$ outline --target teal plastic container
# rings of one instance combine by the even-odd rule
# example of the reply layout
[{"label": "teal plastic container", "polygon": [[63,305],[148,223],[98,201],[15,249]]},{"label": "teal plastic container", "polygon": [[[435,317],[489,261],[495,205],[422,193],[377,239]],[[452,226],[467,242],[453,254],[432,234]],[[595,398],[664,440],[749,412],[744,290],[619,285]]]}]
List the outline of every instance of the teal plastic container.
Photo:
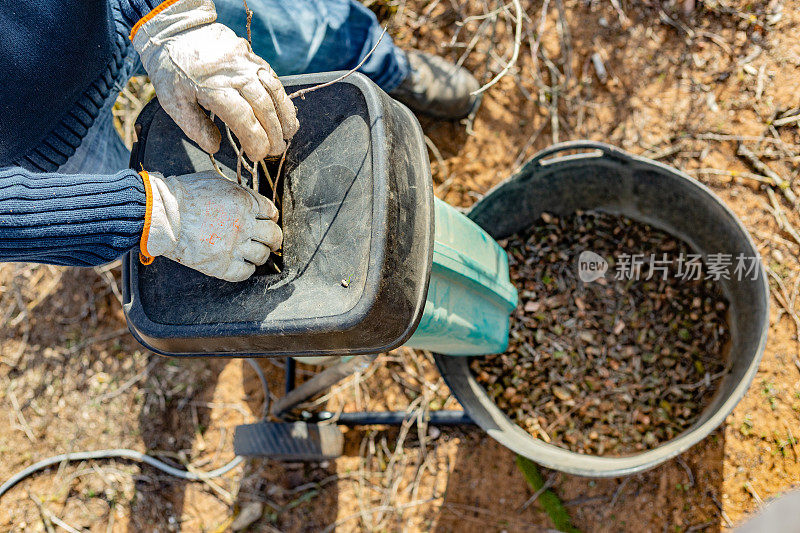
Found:
[{"label": "teal plastic container", "polygon": [[428,350],[445,355],[460,356],[484,355],[504,352],[508,347],[509,316],[516,307],[518,300],[517,291],[511,283],[506,252],[480,227],[447,203],[435,199],[435,239],[432,272],[423,316],[416,331],[406,344],[410,348]]}]

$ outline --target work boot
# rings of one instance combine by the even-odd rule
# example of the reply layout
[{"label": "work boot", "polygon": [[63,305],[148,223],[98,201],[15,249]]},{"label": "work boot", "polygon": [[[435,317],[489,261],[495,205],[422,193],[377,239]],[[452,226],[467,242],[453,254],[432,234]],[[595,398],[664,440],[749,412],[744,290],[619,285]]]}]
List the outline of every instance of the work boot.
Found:
[{"label": "work boot", "polygon": [[397,88],[389,93],[392,97],[406,105],[414,112],[448,120],[464,118],[480,105],[480,95],[471,95],[481,86],[468,70],[455,65],[440,57],[422,52],[412,50],[407,52],[410,69],[410,73]]}]

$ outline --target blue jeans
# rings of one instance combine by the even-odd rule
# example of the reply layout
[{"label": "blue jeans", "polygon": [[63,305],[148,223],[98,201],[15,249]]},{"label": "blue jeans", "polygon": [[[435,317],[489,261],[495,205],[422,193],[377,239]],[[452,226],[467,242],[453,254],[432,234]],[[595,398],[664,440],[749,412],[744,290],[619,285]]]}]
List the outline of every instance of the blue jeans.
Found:
[{"label": "blue jeans", "polygon": [[[252,45],[254,52],[265,59],[279,75],[348,70],[356,66],[375,45],[383,31],[373,13],[355,0],[248,0],[248,5],[254,13],[251,25]],[[114,129],[112,111],[117,94],[112,91],[98,117],[74,154],[58,171],[64,173],[115,173],[128,167],[130,154]],[[406,55],[385,35],[374,52],[359,70],[386,91],[390,91],[399,85],[409,72]],[[241,36],[246,38],[246,17],[242,0],[215,0],[219,21],[228,26]],[[145,74],[136,52],[132,48],[125,63],[128,75]]]}]

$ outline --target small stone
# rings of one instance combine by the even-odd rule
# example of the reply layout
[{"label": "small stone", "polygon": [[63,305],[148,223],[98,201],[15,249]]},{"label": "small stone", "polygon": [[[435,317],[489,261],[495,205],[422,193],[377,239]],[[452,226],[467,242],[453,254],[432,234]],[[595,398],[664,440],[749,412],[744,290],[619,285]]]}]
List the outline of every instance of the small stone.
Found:
[{"label": "small stone", "polygon": [[257,521],[263,515],[263,504],[260,502],[249,502],[243,506],[230,527],[235,532],[241,531],[247,528]]}]

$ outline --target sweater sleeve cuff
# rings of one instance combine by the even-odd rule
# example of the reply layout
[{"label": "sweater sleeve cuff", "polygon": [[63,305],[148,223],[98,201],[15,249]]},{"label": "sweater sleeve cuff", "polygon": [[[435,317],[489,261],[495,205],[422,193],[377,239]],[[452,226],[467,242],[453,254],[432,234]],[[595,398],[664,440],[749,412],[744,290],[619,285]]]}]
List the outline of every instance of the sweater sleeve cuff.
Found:
[{"label": "sweater sleeve cuff", "polygon": [[0,168],[0,261],[21,261],[78,266],[93,266],[109,262],[136,248],[141,240],[147,204],[147,196],[142,178],[130,169],[111,175],[96,175],[41,173],[33,173],[18,167]]}]

